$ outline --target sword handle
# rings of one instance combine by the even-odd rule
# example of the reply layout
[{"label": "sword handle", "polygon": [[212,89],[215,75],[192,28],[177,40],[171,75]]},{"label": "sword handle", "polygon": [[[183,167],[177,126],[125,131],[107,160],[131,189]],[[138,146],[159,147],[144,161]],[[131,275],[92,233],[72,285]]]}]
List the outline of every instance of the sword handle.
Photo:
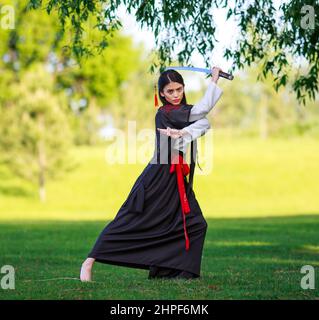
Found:
[{"label": "sword handle", "polygon": [[233,80],[234,76],[231,74],[221,71],[219,71],[219,76],[229,80]]}]

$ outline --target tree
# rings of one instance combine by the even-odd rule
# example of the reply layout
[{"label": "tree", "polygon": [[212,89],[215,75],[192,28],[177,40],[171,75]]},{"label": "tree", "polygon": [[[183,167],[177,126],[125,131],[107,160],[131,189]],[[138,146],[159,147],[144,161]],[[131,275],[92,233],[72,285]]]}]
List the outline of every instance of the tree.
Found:
[{"label": "tree", "polygon": [[[260,138],[265,138],[288,133],[293,134],[302,134],[307,131],[311,131],[318,127],[318,102],[314,101],[307,104],[307,108],[301,105],[293,98],[292,89],[288,83],[286,87],[282,87],[276,92],[272,89],[273,77],[270,73],[262,83],[256,83],[256,79],[262,68],[262,64],[256,65],[254,62],[250,67],[241,72],[232,82],[226,80],[223,84],[224,93],[222,98],[209,116],[214,128],[223,128],[234,129],[240,133],[254,135],[259,134]],[[203,93],[200,93],[195,100],[199,99]],[[207,87],[205,85],[203,90]]]},{"label": "tree", "polygon": [[3,3],[13,5],[15,16],[15,22],[14,29],[0,29],[1,44],[0,49],[0,108],[11,96],[10,91],[12,91],[15,83],[20,82],[21,75],[35,64],[41,63],[45,67],[50,69],[55,80],[55,93],[67,93],[67,103],[74,113],[72,117],[69,113],[69,119],[73,129],[78,130],[74,136],[76,144],[88,143],[93,144],[96,140],[95,132],[98,128],[96,118],[101,109],[109,109],[111,102],[117,99],[119,94],[119,89],[137,67],[142,52],[134,47],[131,38],[115,32],[104,37],[94,26],[97,20],[91,15],[82,25],[83,31],[82,43],[89,46],[93,43],[100,44],[102,40],[108,43],[108,47],[97,55],[89,55],[78,64],[72,56],[67,45],[70,40],[70,33],[62,32],[57,13],[52,11],[49,16],[45,10],[28,10],[28,0],[14,1],[7,0]]},{"label": "tree", "polygon": [[13,95],[0,109],[0,147],[1,161],[7,165],[13,173],[37,185],[39,189],[39,194],[41,201],[45,201],[46,196],[45,189],[46,182],[50,179],[61,177],[62,174],[74,168],[76,165],[70,157],[68,152],[72,144],[72,136],[66,116],[65,107],[66,104],[61,97],[53,94],[53,87],[54,83],[52,75],[47,72],[41,64],[35,65],[23,74],[20,82],[13,85]]},{"label": "tree", "polygon": [[[76,65],[70,57],[69,63],[65,63],[64,67],[60,71],[56,71],[57,80],[61,88],[67,89],[71,90],[71,97],[88,100],[92,97],[101,108],[106,108],[109,103],[117,97],[119,88],[123,82],[127,80],[132,72],[136,69],[136,65],[139,61],[140,57],[140,53],[137,49],[133,48],[132,39],[116,33],[113,38],[108,39],[109,45],[102,53],[96,56],[89,56],[81,61],[81,65]],[[91,39],[98,38],[93,32],[89,35]]]},{"label": "tree", "polygon": [[[125,5],[129,13],[133,13],[138,23],[151,29],[154,33],[160,61],[159,65],[154,62],[149,70],[153,71],[159,66],[161,71],[172,61],[173,48],[177,46],[181,48],[177,53],[179,64],[188,64],[192,51],[198,51],[203,57],[207,67],[209,67],[209,58],[216,42],[214,35],[216,29],[212,14],[214,8],[228,8],[227,20],[231,17],[236,18],[242,36],[237,41],[237,47],[233,49],[225,49],[224,57],[234,60],[232,70],[243,68],[253,62],[263,62],[263,69],[260,75],[259,80],[271,72],[275,76],[274,87],[276,91],[282,86],[286,86],[287,82],[291,80],[298,100],[305,104],[306,98],[315,99],[315,95],[318,91],[319,54],[319,22],[314,13],[319,11],[319,1],[310,0],[306,3],[296,0],[281,3],[277,9],[273,0],[255,0],[251,1],[237,0],[233,1],[225,0],[200,1],[196,0],[181,1],[177,0],[150,1],[144,0],[119,0],[105,1],[83,0],[48,0],[46,6],[47,13],[57,10],[63,30],[68,29],[74,31],[71,45],[72,51],[78,61],[83,55],[91,54],[92,50],[82,42],[83,31],[82,26],[89,16],[94,16],[97,20],[97,28],[105,35],[113,32],[121,27],[121,23],[116,14],[120,5]],[[307,74],[294,73],[294,79],[288,79],[287,73],[290,58],[304,59],[307,64]],[[29,7],[35,9],[43,6],[43,0],[29,0]],[[107,46],[107,42],[102,40],[95,48],[103,49]]]}]

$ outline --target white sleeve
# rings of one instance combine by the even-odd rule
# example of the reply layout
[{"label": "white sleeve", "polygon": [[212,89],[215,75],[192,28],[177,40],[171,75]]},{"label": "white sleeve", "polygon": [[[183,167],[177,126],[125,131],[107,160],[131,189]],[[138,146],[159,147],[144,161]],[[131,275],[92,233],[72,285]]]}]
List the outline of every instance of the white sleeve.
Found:
[{"label": "white sleeve", "polygon": [[192,124],[182,129],[183,130],[187,132],[187,134],[182,137],[176,139],[172,139],[174,140],[174,149],[180,150],[184,152],[186,152],[187,145],[192,141],[205,134],[211,127],[209,120],[205,117],[202,117],[204,118],[198,120]]},{"label": "white sleeve", "polygon": [[215,82],[211,81],[210,82],[203,98],[191,108],[190,116],[189,121],[192,122],[201,119],[206,116],[215,105],[221,96],[223,92],[221,88],[215,83]]}]

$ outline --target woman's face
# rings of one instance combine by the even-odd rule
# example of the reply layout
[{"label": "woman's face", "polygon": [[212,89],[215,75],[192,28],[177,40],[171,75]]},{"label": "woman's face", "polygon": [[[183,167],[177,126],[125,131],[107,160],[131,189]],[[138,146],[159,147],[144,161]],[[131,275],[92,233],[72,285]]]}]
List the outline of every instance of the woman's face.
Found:
[{"label": "woman's face", "polygon": [[177,82],[171,82],[165,86],[163,90],[163,91],[160,92],[161,96],[165,98],[167,102],[173,105],[177,105],[181,103],[183,97],[184,89],[183,85]]}]

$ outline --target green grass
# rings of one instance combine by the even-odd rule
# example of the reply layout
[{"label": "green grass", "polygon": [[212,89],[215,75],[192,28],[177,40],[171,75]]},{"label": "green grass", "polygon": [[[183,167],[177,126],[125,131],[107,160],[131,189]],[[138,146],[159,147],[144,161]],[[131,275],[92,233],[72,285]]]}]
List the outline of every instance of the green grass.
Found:
[{"label": "green grass", "polygon": [[[311,264],[319,275],[319,221],[318,216],[306,216],[232,219],[208,219],[209,227],[205,241],[202,262],[201,278],[193,280],[181,280],[147,279],[148,270],[130,268],[98,263],[93,266],[93,283],[81,283],[78,279],[81,264],[100,232],[107,222],[77,222],[71,221],[13,222],[0,224],[1,252],[0,265],[9,264],[15,267],[16,277],[16,290],[0,290],[0,299],[319,299],[318,280],[315,290],[305,290],[300,287],[301,274],[300,270],[303,265]],[[72,279],[53,279],[64,277]]]},{"label": "green grass", "polygon": [[[196,167],[194,186],[196,197],[209,226],[204,248],[202,264],[202,278],[191,281],[179,280],[147,280],[148,271],[96,263],[94,267],[94,282],[83,284],[78,279],[80,267],[103,227],[115,216],[146,163],[109,165],[105,160],[105,147],[80,147],[70,150],[79,165],[77,170],[64,176],[61,180],[47,182],[47,202],[42,204],[38,199],[37,189],[15,177],[4,167],[0,165],[0,266],[7,264],[13,265],[16,270],[16,290],[0,290],[0,299],[210,299],[319,299],[317,281],[315,290],[303,290],[300,286],[301,277],[300,268],[307,264],[314,266],[319,275],[319,200],[319,141],[310,137],[274,138],[263,140],[256,138],[224,136],[216,132],[213,138],[213,167],[204,174]],[[200,153],[198,162],[205,171],[204,154]]]}]

